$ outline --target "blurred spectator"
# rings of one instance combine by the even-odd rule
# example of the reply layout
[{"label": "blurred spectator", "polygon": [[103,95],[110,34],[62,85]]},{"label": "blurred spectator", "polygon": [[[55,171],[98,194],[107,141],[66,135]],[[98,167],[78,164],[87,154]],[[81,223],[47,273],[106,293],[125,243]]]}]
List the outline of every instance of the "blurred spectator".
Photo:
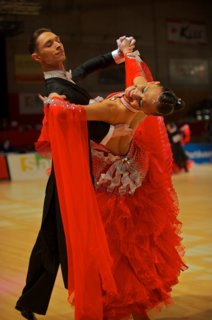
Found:
[{"label": "blurred spectator", "polygon": [[174,164],[173,169],[173,173],[178,173],[182,171],[188,172],[191,165],[191,162],[185,152],[183,148],[183,144],[188,143],[190,140],[190,130],[188,125],[184,125],[182,128],[178,128],[176,124],[172,122],[167,124],[167,131],[172,150]]},{"label": "blurred spectator", "polygon": [[8,130],[9,126],[7,119],[8,118],[1,118],[0,121],[0,129],[1,131]]},{"label": "blurred spectator", "polygon": [[19,128],[18,122],[14,120],[10,122],[10,129],[14,130],[18,130]]},{"label": "blurred spectator", "polygon": [[10,152],[14,152],[15,150],[11,145],[10,140],[5,140],[0,146],[0,152],[4,152],[5,153]]},{"label": "blurred spectator", "polygon": [[196,118],[194,119],[201,120],[211,120],[212,110],[212,96],[208,96],[208,97],[199,102],[193,106],[191,110],[191,114]]}]

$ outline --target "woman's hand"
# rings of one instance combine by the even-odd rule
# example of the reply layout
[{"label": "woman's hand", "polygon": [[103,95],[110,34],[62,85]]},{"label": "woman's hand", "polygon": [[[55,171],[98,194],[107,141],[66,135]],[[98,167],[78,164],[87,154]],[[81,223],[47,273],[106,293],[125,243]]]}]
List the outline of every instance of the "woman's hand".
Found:
[{"label": "woman's hand", "polygon": [[50,96],[46,97],[48,96],[43,96],[40,94],[38,94],[39,99],[45,104],[47,104],[53,101],[50,101],[54,98],[66,99],[66,96],[65,95],[61,95],[55,92],[52,93],[48,95]]}]

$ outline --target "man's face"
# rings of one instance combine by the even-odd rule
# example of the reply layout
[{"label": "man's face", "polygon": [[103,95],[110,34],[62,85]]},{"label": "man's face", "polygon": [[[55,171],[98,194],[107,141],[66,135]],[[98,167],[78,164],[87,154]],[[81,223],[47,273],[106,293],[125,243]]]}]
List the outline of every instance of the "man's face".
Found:
[{"label": "man's face", "polygon": [[57,69],[61,69],[61,66],[63,66],[63,63],[66,57],[65,58],[65,53],[63,45],[60,40],[59,36],[51,32],[44,32],[37,38],[36,47],[36,52],[32,54],[32,58],[41,64],[42,67],[44,71],[52,70]]}]

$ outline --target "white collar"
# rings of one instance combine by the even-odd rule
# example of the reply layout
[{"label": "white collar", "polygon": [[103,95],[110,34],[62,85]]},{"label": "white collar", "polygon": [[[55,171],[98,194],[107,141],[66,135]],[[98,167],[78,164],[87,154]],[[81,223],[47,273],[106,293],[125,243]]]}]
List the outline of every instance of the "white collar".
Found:
[{"label": "white collar", "polygon": [[72,77],[71,70],[67,71],[63,70],[50,70],[52,71],[48,71],[44,72],[44,79],[57,78],[59,78],[70,81],[70,82],[75,83],[72,79]]}]

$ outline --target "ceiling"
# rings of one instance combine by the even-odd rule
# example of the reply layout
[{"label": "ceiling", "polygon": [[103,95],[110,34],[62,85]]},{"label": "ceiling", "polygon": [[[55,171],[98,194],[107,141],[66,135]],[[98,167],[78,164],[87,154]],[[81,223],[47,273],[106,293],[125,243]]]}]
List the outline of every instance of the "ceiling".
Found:
[{"label": "ceiling", "polygon": [[[68,10],[81,11],[102,10],[106,9],[122,7],[132,7],[133,5],[146,4],[170,3],[170,0],[119,0],[121,1],[115,0],[57,0],[8,0],[0,0],[0,15],[36,15],[42,12],[60,12],[64,12]],[[187,2],[192,4],[197,3],[211,3],[211,0],[172,0],[171,2],[178,2],[182,1],[183,3]]]},{"label": "ceiling", "polygon": [[[118,0],[51,0],[0,0],[0,35],[15,35],[23,31],[23,16],[35,16],[41,13],[48,14],[48,15],[60,13],[61,14],[68,12],[72,13],[76,13],[92,11],[97,11],[102,10],[102,11],[114,8],[118,9],[119,8],[129,8],[129,10],[136,5],[143,5],[145,4],[153,6],[157,4],[167,3],[167,6],[170,6],[170,2],[173,3],[175,2],[180,3],[200,4],[200,5],[209,4],[212,6],[212,0]],[[117,19],[121,19],[120,15]]]}]

